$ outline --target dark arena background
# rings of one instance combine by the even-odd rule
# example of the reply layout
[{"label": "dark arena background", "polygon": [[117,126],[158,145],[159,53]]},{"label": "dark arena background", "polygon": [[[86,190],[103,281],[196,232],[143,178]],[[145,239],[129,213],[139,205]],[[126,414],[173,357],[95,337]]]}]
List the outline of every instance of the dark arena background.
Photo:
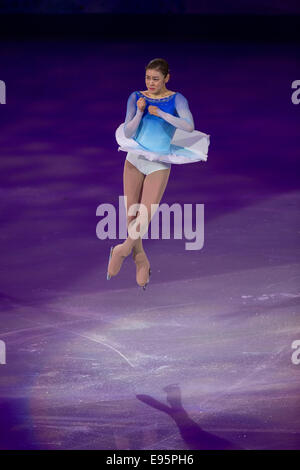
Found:
[{"label": "dark arena background", "polygon": [[[299,385],[300,363],[300,222],[299,218],[300,196],[300,1],[150,1],[24,1],[0,1],[0,41],[0,161],[1,195],[0,450],[9,450],[231,450],[300,450],[300,406]],[[134,90],[145,90],[145,66],[156,57],[167,59],[171,72],[167,87],[186,96],[197,129],[211,136],[207,162],[173,166],[161,204],[193,205],[193,229],[197,203],[204,209],[204,243],[201,249],[186,249],[187,238],[176,239],[173,234],[174,220],[171,216],[171,237],[142,240],[151,265],[151,280],[145,291],[136,284],[135,264],[129,255],[118,274],[108,281],[106,275],[110,245],[122,243],[127,236],[101,239],[96,228],[101,219],[96,209],[105,204],[115,208],[117,222],[122,201],[125,151],[119,151],[114,131],[125,119],[127,98]]]}]

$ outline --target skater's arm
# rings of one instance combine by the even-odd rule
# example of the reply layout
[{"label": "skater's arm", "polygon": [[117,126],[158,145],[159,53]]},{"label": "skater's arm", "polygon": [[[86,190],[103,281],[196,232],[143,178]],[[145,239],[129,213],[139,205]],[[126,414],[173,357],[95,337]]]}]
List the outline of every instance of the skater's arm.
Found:
[{"label": "skater's arm", "polygon": [[165,112],[158,108],[157,111],[159,116],[174,126],[174,127],[179,128],[188,132],[193,132],[195,128],[194,126],[194,122],[192,114],[189,108],[188,101],[181,93],[177,93],[175,97],[175,102],[176,110],[179,116],[179,118],[171,114]]},{"label": "skater's arm", "polygon": [[127,102],[127,106],[126,115],[124,126],[124,131],[125,137],[129,138],[133,137],[140,123],[143,113],[136,105],[136,96],[134,91],[129,97]]}]

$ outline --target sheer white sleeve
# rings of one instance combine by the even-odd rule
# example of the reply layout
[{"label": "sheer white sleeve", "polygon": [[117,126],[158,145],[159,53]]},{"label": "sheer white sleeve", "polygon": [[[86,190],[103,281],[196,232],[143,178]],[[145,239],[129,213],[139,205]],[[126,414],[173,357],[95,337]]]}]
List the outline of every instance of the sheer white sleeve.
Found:
[{"label": "sheer white sleeve", "polygon": [[134,136],[139,125],[144,112],[139,109],[136,105],[136,94],[134,91],[129,97],[127,103],[126,115],[124,125],[124,131],[125,137],[130,138]]},{"label": "sheer white sleeve", "polygon": [[179,128],[188,132],[193,132],[195,128],[194,126],[194,122],[192,114],[189,108],[188,101],[181,93],[177,93],[175,97],[175,102],[176,110],[179,116],[179,117],[174,116],[171,114],[165,112],[158,108],[158,112],[159,116],[174,126],[174,127]]}]

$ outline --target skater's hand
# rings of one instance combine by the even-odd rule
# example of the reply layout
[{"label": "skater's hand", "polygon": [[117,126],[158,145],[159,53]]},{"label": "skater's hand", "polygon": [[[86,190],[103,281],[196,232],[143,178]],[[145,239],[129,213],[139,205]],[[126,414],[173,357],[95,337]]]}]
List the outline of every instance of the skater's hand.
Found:
[{"label": "skater's hand", "polygon": [[137,105],[138,107],[141,111],[145,111],[144,110],[146,106],[146,101],[145,99],[141,97],[141,99],[140,97],[137,101]]},{"label": "skater's hand", "polygon": [[151,104],[148,108],[149,113],[153,115],[159,116],[158,111],[159,108],[157,106],[153,106]]}]

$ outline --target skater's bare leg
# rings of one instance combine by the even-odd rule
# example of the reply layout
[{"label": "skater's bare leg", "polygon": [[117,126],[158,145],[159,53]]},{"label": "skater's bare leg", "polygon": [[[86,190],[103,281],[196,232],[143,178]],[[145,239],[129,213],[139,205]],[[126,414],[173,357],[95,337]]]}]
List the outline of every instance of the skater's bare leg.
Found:
[{"label": "skater's bare leg", "polygon": [[131,220],[132,226],[140,236],[136,239],[131,237],[130,232],[123,244],[128,251],[133,250],[133,257],[137,266],[137,283],[142,286],[148,281],[150,264],[148,259],[143,249],[142,242],[142,237],[147,231],[152,218],[156,211],[157,207],[151,210],[151,206],[155,204],[159,204],[166,188],[170,173],[170,168],[155,171],[146,176],[143,183],[142,192],[140,203],[144,205],[145,211],[144,215],[142,210],[136,214],[140,217]]},{"label": "skater's bare leg", "polygon": [[[127,226],[137,216],[128,216],[127,212],[129,207],[134,204],[139,203],[141,199],[143,183],[145,178],[145,175],[141,173],[138,169],[127,160],[125,159],[123,174],[123,186],[124,194],[127,198],[127,205],[126,209],[127,219]],[[112,255],[111,260],[108,267],[108,272],[110,276],[115,276],[119,271],[124,260],[131,252],[133,248],[123,243],[114,246]],[[140,241],[135,248],[142,249],[142,242]]]}]

